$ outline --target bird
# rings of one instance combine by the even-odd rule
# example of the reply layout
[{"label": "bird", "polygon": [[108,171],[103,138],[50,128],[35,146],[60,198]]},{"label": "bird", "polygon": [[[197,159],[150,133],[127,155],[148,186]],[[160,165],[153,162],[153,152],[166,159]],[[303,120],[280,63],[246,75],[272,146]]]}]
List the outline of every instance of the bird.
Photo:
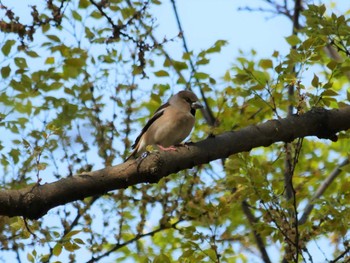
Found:
[{"label": "bird", "polygon": [[129,157],[124,161],[128,161],[131,157],[135,158],[145,151],[148,145],[157,145],[160,149],[165,151],[176,150],[174,146],[180,144],[191,132],[195,123],[195,114],[197,109],[203,108],[196,95],[191,91],[187,90],[183,90],[172,96],[172,97],[164,104],[158,108],[146,124],[132,146],[133,151]]}]

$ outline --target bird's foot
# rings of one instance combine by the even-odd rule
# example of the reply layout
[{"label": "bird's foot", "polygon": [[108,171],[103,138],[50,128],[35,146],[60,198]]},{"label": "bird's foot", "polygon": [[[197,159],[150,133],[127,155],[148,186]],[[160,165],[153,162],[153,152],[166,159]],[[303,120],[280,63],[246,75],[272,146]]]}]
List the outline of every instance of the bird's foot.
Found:
[{"label": "bird's foot", "polygon": [[164,151],[176,151],[177,150],[175,146],[165,147],[164,147],[160,145],[158,145],[159,149],[163,150]]}]

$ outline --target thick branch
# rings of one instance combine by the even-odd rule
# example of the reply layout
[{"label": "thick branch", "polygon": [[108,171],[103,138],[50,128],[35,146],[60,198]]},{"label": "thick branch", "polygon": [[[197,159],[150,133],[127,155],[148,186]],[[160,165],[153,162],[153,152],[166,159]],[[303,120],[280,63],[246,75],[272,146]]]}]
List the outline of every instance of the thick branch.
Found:
[{"label": "thick branch", "polygon": [[224,158],[236,153],[249,151],[253,148],[261,146],[268,146],[276,142],[290,142],[295,139],[310,136],[335,140],[337,132],[350,129],[350,106],[337,110],[327,110],[320,108],[316,108],[300,116],[293,115],[283,119],[268,121],[262,124],[249,126],[238,131],[232,131],[211,137],[187,147],[179,147],[176,152],[156,152],[142,159],[132,160],[112,167],[68,177],[53,183],[28,187],[18,190],[6,190],[0,191],[0,215],[15,216],[22,216],[32,219],[36,219],[47,213],[51,208],[91,196],[103,194],[112,190],[125,188],[129,186],[141,183],[157,183],[161,178],[170,174],[218,159]]}]

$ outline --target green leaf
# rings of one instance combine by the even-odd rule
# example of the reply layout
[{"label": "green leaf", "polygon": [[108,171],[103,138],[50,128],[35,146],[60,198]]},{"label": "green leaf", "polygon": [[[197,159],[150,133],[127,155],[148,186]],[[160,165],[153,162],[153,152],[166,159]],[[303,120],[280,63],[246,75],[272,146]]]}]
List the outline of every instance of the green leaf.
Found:
[{"label": "green leaf", "polygon": [[43,34],[44,33],[46,33],[51,27],[49,23],[46,23],[41,26]]},{"label": "green leaf", "polygon": [[196,72],[194,75],[195,78],[200,79],[205,79],[209,78],[209,75],[206,73],[200,72]]},{"label": "green leaf", "polygon": [[245,83],[251,79],[251,77],[247,74],[239,73],[235,75],[235,81],[236,81],[240,84],[241,84]]},{"label": "green leaf", "polygon": [[291,46],[295,46],[301,42],[301,41],[297,35],[292,35],[290,36],[285,38],[289,45],[290,44]]},{"label": "green leaf", "polygon": [[216,255],[214,250],[212,249],[207,249],[203,251],[205,255],[209,256],[209,258],[214,259],[216,258]]},{"label": "green leaf", "polygon": [[165,77],[169,76],[169,73],[167,71],[163,70],[159,70],[159,71],[154,72],[155,76],[160,77]]},{"label": "green leaf", "polygon": [[255,70],[257,71],[253,71],[252,73],[257,82],[262,85],[267,85],[265,84],[269,81],[269,77],[267,73],[261,71]]},{"label": "green leaf", "polygon": [[220,52],[222,47],[228,44],[229,43],[225,40],[217,40],[213,46],[206,51],[208,53],[213,53]]},{"label": "green leaf", "polygon": [[78,7],[82,9],[86,9],[90,4],[91,3],[87,0],[79,0],[79,6]]},{"label": "green leaf", "polygon": [[27,256],[27,260],[30,262],[34,262],[35,260],[34,256],[30,253],[28,253]]},{"label": "green leaf", "polygon": [[313,87],[318,87],[319,85],[319,80],[318,76],[314,74],[314,76],[311,83]]},{"label": "green leaf", "polygon": [[46,169],[48,165],[47,163],[38,163],[40,164],[36,164],[38,165],[36,166],[38,171],[41,171]]},{"label": "green leaf", "polygon": [[16,42],[15,40],[7,40],[5,44],[3,45],[1,49],[3,54],[6,56],[8,56],[10,52],[12,47]]},{"label": "green leaf", "polygon": [[16,57],[14,60],[16,66],[22,69],[27,68],[28,66],[25,59],[20,57]]},{"label": "green leaf", "polygon": [[0,160],[1,165],[5,166],[5,168],[8,164],[9,166],[9,162],[7,158],[4,154],[1,154],[1,162]]},{"label": "green leaf", "polygon": [[324,97],[323,96],[322,101],[324,104],[325,105],[328,107],[337,105],[337,102],[335,98],[328,97]]},{"label": "green leaf", "polygon": [[[32,104],[33,103],[29,100],[28,99],[26,103],[21,102],[23,103],[17,103],[15,107],[16,111],[18,111],[20,113],[24,113],[29,115],[31,112],[33,108]],[[24,93],[25,97],[28,97],[25,95]]]},{"label": "green leaf", "polygon": [[277,58],[279,55],[279,51],[277,51],[275,50],[272,55],[272,57],[273,57]]},{"label": "green leaf", "polygon": [[11,157],[15,165],[16,164],[19,162],[20,151],[17,149],[11,149],[11,152],[10,150],[9,154]]},{"label": "green leaf", "polygon": [[3,79],[4,77],[4,79],[8,77],[10,75],[11,69],[9,66],[4,66],[6,67],[2,67],[1,70],[1,75]]},{"label": "green leaf", "polygon": [[97,11],[93,11],[90,15],[92,17],[96,19],[98,19],[102,18],[102,16],[100,12],[96,10]]},{"label": "green leaf", "polygon": [[196,64],[197,65],[205,65],[209,63],[211,61],[208,59],[204,58],[202,59],[197,61]]},{"label": "green leaf", "polygon": [[230,82],[232,80],[231,77],[229,70],[227,70],[223,78],[225,80],[223,81]]},{"label": "green leaf", "polygon": [[331,60],[328,64],[327,62],[327,66],[330,70],[334,70],[338,64],[337,62],[332,60],[332,62]]},{"label": "green leaf", "polygon": [[85,59],[81,58],[70,58],[65,60],[66,65],[67,65],[80,68],[85,65]]},{"label": "green leaf", "polygon": [[25,52],[29,57],[36,58],[40,56],[34,51],[25,51]]},{"label": "green leaf", "polygon": [[[0,123],[5,119],[7,115],[2,113],[0,113]],[[1,141],[0,143],[0,151],[1,151],[3,147],[2,146]]]},{"label": "green leaf", "polygon": [[40,260],[40,262],[48,262],[51,257],[51,255],[49,254],[43,254],[45,255],[41,255]]},{"label": "green leaf", "polygon": [[59,243],[57,243],[54,247],[52,251],[53,255],[55,256],[59,256],[61,254],[62,250],[62,245]]},{"label": "green leaf", "polygon": [[291,60],[291,62],[296,63],[301,61],[302,59],[302,55],[299,53],[298,52],[296,49],[292,49],[290,52],[289,56]]},{"label": "green leaf", "polygon": [[75,235],[79,234],[81,231],[82,230],[73,230],[71,231],[67,234],[65,235],[64,239],[68,239]]},{"label": "green leaf", "polygon": [[178,61],[173,61],[174,68],[178,70],[180,70],[187,69],[188,67],[186,63]]},{"label": "green leaf", "polygon": [[153,263],[169,263],[171,262],[169,258],[169,257],[164,254],[162,254],[157,256],[156,256],[153,261]]},{"label": "green leaf", "polygon": [[30,144],[27,140],[23,139],[22,142],[25,148],[30,148],[31,145]]},{"label": "green leaf", "polygon": [[333,87],[333,82],[328,82],[323,85],[323,89],[329,89]]},{"label": "green leaf", "polygon": [[182,59],[187,60],[189,60],[193,54],[193,52],[184,52],[182,58]]},{"label": "green leaf", "polygon": [[322,5],[318,6],[319,10],[319,14],[321,15],[325,15],[324,14],[326,10],[326,7],[323,3]]},{"label": "green leaf", "polygon": [[73,89],[69,88],[64,88],[64,92],[67,94],[74,96],[75,94]]},{"label": "green leaf", "polygon": [[73,18],[78,21],[82,21],[82,17],[81,16],[77,11],[73,10],[72,13]]},{"label": "green leaf", "polygon": [[328,89],[324,91],[324,93],[323,91],[321,95],[323,96],[334,97],[332,96],[337,96],[338,94],[337,92],[331,89]]},{"label": "green leaf", "polygon": [[59,37],[58,37],[55,35],[46,35],[49,39],[55,42],[61,42]]},{"label": "green leaf", "polygon": [[74,241],[76,243],[82,245],[86,244],[85,243],[81,238],[75,238]]},{"label": "green leaf", "polygon": [[266,86],[261,84],[257,84],[252,86],[251,85],[251,89],[256,91],[259,90],[263,90],[265,87]]},{"label": "green leaf", "polygon": [[12,79],[10,83],[10,86],[15,90],[19,91],[23,91],[23,87],[22,87],[21,83],[13,79]]},{"label": "green leaf", "polygon": [[94,34],[88,27],[85,27],[85,34],[88,39],[93,39],[95,35]]},{"label": "green leaf", "polygon": [[56,90],[62,87],[63,85],[63,83],[59,82],[55,82],[51,83],[49,87],[50,87],[50,90]]},{"label": "green leaf", "polygon": [[80,247],[75,243],[69,242],[65,242],[63,245],[66,250],[70,252],[74,252],[74,251],[79,249]]},{"label": "green leaf", "polygon": [[186,84],[186,81],[183,76],[180,76],[177,81],[176,83],[179,84]]},{"label": "green leaf", "polygon": [[55,62],[55,58],[53,57],[47,57],[45,61],[45,64],[54,64]]},{"label": "green leaf", "polygon": [[268,59],[262,59],[261,61],[260,59],[259,66],[262,67],[264,69],[272,68],[273,67],[273,63],[272,60]]}]

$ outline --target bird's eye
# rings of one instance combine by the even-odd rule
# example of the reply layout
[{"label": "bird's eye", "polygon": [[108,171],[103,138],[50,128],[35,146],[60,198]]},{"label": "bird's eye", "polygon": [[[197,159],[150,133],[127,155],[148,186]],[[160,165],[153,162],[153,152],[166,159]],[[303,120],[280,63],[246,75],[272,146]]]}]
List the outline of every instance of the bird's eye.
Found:
[{"label": "bird's eye", "polygon": [[186,100],[185,98],[186,102],[188,102],[190,105],[192,102],[190,98],[186,98]]}]

